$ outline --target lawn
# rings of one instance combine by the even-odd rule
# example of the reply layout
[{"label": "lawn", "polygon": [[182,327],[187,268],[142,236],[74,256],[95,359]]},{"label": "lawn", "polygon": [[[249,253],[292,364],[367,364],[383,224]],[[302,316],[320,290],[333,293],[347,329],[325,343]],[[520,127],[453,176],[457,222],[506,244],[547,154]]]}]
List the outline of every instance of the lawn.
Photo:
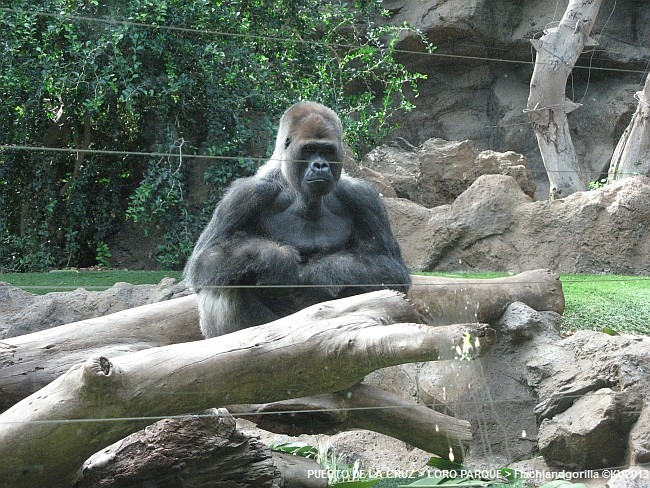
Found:
[{"label": "lawn", "polygon": [[566,311],[564,315],[563,326],[566,330],[586,329],[597,330],[608,328],[620,332],[650,335],[650,277],[607,275],[564,275],[562,280],[566,303]]},{"label": "lawn", "polygon": [[[599,275],[561,275],[566,302],[566,310],[564,315],[563,328],[568,331],[583,329],[597,330],[610,329],[618,332],[650,335],[650,277],[642,276]],[[68,291],[81,287],[91,290],[103,290],[118,282],[128,282],[134,284],[155,284],[167,276],[181,280],[181,272],[103,270],[89,271],[63,270],[46,273],[16,274],[0,274],[0,281],[5,281],[31,292],[40,294],[55,291]],[[503,273],[436,273],[436,275],[471,278],[489,278],[507,276]]]},{"label": "lawn", "polygon": [[97,291],[104,290],[118,282],[127,282],[133,284],[156,284],[166,277],[172,277],[180,280],[183,273],[170,271],[139,271],[105,270],[98,269],[90,271],[62,270],[40,273],[14,273],[0,274],[0,282],[4,281],[35,294],[43,294],[56,291],[70,291],[80,287],[88,290]]},{"label": "lawn", "polygon": [[[563,318],[563,330],[572,331],[581,329],[590,330],[610,329],[617,332],[650,335],[650,276],[599,275],[579,274],[575,275],[561,275],[566,304],[566,308]],[[504,273],[430,273],[446,277],[489,278],[508,276]]]}]

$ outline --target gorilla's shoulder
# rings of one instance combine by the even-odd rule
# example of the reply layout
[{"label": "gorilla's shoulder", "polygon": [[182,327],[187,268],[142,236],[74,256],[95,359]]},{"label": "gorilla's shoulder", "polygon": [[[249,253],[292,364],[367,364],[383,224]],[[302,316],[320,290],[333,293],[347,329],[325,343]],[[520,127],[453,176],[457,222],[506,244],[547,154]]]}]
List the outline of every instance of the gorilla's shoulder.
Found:
[{"label": "gorilla's shoulder", "polygon": [[336,188],[334,193],[348,208],[358,210],[371,210],[378,206],[383,206],[380,195],[370,182],[360,179],[351,177],[343,174]]},{"label": "gorilla's shoulder", "polygon": [[229,200],[233,202],[251,201],[251,199],[266,201],[273,198],[278,194],[282,187],[279,179],[270,174],[261,176],[257,175],[240,178],[232,182],[223,200]]}]

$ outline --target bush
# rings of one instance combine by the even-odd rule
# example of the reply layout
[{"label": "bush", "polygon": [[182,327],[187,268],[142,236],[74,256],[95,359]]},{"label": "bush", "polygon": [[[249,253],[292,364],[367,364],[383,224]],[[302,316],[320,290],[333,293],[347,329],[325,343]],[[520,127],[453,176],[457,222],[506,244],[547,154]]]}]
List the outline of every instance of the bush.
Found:
[{"label": "bush", "polygon": [[[0,204],[7,214],[0,224],[0,258],[9,270],[30,271],[55,267],[93,265],[111,252],[101,245],[123,225],[126,217],[163,238],[159,248],[159,265],[165,268],[181,268],[197,235],[230,180],[253,172],[273,139],[274,124],[283,110],[299,99],[317,100],[337,110],[345,125],[347,142],[360,154],[384,137],[396,112],[411,109],[404,90],[415,90],[419,75],[410,73],[394,59],[396,37],[401,29],[377,25],[382,6],[377,0],[351,3],[290,0],[191,1],[187,0],[121,0],[116,2],[43,0],[36,11],[32,1],[16,0],[11,8],[0,8],[0,28],[3,32],[3,68],[0,73],[0,126],[7,145],[0,155]],[[197,162],[189,154],[214,157],[203,173],[210,194],[201,202],[188,201],[188,179]]]}]

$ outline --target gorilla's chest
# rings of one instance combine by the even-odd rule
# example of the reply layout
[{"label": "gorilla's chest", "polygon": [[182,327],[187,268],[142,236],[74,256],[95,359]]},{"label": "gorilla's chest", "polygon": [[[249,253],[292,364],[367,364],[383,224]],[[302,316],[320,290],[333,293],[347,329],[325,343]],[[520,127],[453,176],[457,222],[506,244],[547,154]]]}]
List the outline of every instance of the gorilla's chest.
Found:
[{"label": "gorilla's chest", "polygon": [[301,255],[335,252],[344,248],[350,243],[352,231],[352,218],[337,214],[326,207],[321,208],[317,218],[307,218],[299,211],[292,207],[283,210],[269,213],[258,223],[263,235],[284,244],[296,247]]}]

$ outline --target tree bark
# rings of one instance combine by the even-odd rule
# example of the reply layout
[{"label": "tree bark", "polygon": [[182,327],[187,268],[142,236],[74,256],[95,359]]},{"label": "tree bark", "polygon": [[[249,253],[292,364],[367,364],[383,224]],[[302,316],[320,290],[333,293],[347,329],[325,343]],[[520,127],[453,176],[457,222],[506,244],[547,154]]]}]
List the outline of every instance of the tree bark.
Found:
[{"label": "tree bark", "polygon": [[588,177],[581,170],[570,135],[567,114],[581,106],[567,99],[565,93],[567,79],[585,46],[593,47],[598,44],[589,37],[602,0],[570,0],[562,19],[557,27],[547,29],[541,38],[530,40],[536,51],[535,66],[531,80],[529,97],[526,110],[530,117],[550,183],[550,199],[565,197],[575,192],[585,190]]},{"label": "tree bark", "polygon": [[259,405],[241,405],[229,406],[228,409],[233,415],[253,421],[258,427],[273,432],[296,436],[305,433],[337,433],[345,430],[362,429],[374,431],[403,441],[410,445],[446,458],[451,451],[456,461],[462,461],[465,456],[467,445],[471,440],[471,427],[468,421],[454,418],[421,405],[408,402],[391,393],[370,385],[358,384],[349,389],[334,393]]},{"label": "tree bark", "polygon": [[612,157],[608,174],[608,183],[632,176],[639,175],[650,176],[650,76],[647,76],[643,90],[636,93],[639,103],[630,123],[619,140]]},{"label": "tree bark", "polygon": [[472,279],[450,278],[416,275],[411,276],[413,283],[409,293],[409,298],[423,317],[424,322],[434,325],[446,325],[456,323],[473,322],[494,323],[500,318],[510,304],[519,301],[538,311],[554,311],[563,315],[565,303],[561,282],[557,274],[546,270],[533,270],[506,277],[491,279]]},{"label": "tree bark", "polygon": [[[468,341],[479,348],[494,341],[494,337],[475,325],[439,327],[407,323],[387,325],[413,315],[413,307],[397,293],[387,290],[316,305],[305,310],[318,320],[304,322],[293,315],[269,324],[202,341],[152,348],[115,357],[96,356],[73,368],[39,391],[15,405],[0,416],[0,471],[6,484],[13,487],[68,487],[77,480],[80,467],[89,456],[110,444],[143,427],[152,420],[204,409],[238,403],[262,403],[340,391],[351,387],[375,369],[411,362],[430,361],[449,357],[451,352],[467,343],[467,333],[475,337]],[[341,307],[348,312],[342,316],[339,312]]]},{"label": "tree bark", "polygon": [[4,410],[53,381],[74,365],[96,355],[114,356],[165,345],[200,340],[201,334],[198,325],[198,316],[196,295],[143,306],[105,316],[59,326],[46,330],[0,341],[0,409]]},{"label": "tree bark", "polygon": [[[47,330],[3,340],[0,344],[0,409],[4,410],[56,379],[71,367],[95,355],[114,356],[158,346],[200,340],[196,296],[191,296],[148,305],[105,316],[64,325]],[[537,310],[551,310],[563,314],[564,304],[561,283],[557,275],[545,270],[534,270],[503,278],[474,280],[414,275],[409,298],[422,317],[413,316],[400,320],[406,322],[425,322],[435,325],[470,322],[494,323],[511,303],[518,300]],[[305,320],[313,320],[306,315]]]},{"label": "tree bark", "polygon": [[237,432],[235,419],[224,409],[212,410],[203,414],[171,419],[163,419],[125,438],[94,455],[84,464],[82,478],[75,484],[75,488],[130,488],[136,486],[153,486],[160,488],[234,486],[251,486],[263,488],[277,488],[289,486],[302,486],[306,488],[327,488],[327,478],[314,476],[314,472],[322,469],[314,460],[270,451],[268,447],[257,439]]}]

